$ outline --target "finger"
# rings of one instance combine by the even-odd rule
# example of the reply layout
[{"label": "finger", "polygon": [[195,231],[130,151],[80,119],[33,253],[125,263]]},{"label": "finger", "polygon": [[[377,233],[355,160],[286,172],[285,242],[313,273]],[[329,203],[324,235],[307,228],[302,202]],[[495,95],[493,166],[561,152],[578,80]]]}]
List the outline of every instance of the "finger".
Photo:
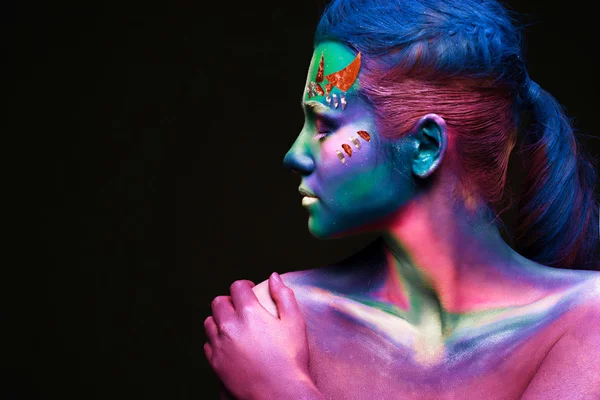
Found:
[{"label": "finger", "polygon": [[221,331],[221,327],[224,323],[229,321],[235,317],[235,312],[233,304],[231,300],[230,296],[216,296],[211,303],[212,315],[214,319],[219,332]]},{"label": "finger", "polygon": [[252,288],[255,286],[253,282],[246,280],[239,280],[232,283],[230,287],[230,292],[232,301],[235,309],[237,313],[243,313],[254,307],[262,307],[259,302]]},{"label": "finger", "polygon": [[211,363],[212,365],[212,347],[210,343],[206,342],[204,345],[204,352],[206,357],[210,364]]},{"label": "finger", "polygon": [[291,318],[296,318],[301,316],[300,310],[295,297],[294,293],[291,288],[285,285],[278,274],[275,271],[269,278],[269,287],[270,293],[277,306],[280,317],[280,319]]},{"label": "finger", "polygon": [[204,322],[204,326],[208,340],[209,343],[214,344],[215,342],[218,338],[219,333],[218,328],[212,316],[210,316],[206,318]]}]

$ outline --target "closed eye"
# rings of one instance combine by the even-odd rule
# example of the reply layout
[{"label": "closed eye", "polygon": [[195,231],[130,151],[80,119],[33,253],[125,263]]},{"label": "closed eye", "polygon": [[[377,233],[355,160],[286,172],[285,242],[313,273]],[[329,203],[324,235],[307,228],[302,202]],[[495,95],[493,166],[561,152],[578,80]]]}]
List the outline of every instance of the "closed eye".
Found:
[{"label": "closed eye", "polygon": [[324,138],[330,135],[336,129],[332,121],[328,121],[323,119],[324,118],[317,118],[315,122],[316,128],[316,129],[318,133],[314,136],[315,140],[319,140]]}]

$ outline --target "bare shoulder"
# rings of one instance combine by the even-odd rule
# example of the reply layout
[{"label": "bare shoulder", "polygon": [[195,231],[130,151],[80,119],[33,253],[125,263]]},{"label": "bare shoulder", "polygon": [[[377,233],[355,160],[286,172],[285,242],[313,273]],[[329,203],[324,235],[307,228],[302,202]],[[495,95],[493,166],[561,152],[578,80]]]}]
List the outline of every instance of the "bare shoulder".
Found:
[{"label": "bare shoulder", "polygon": [[[600,272],[592,271],[585,271],[584,279],[572,288],[572,295],[575,300],[573,306],[574,311],[578,311],[581,315],[582,319],[581,323],[590,318],[596,318],[600,317]],[[600,325],[596,328],[600,330]]]},{"label": "bare shoulder", "polygon": [[565,301],[563,304],[567,305],[567,311],[568,317],[565,321],[565,326],[562,335],[549,354],[553,353],[560,353],[562,349],[569,348],[569,354],[580,354],[578,350],[584,350],[588,355],[591,350],[600,358],[600,272],[581,271],[584,278],[581,282],[573,286],[565,295]]},{"label": "bare shoulder", "polygon": [[[298,301],[301,302],[302,296],[301,297],[302,292],[311,287],[311,281],[317,270],[309,269],[307,270],[294,271],[281,274],[280,275],[285,285],[291,288],[294,292]],[[274,316],[278,316],[277,308],[270,294],[268,279],[266,279],[256,285],[253,289],[259,301],[264,308]]]},{"label": "bare shoulder", "polygon": [[[555,290],[550,291],[547,297],[552,297],[556,300],[555,305],[548,310],[556,316],[556,322],[560,324],[562,328],[563,336],[568,336],[572,330],[581,333],[581,326],[591,320],[596,320],[600,315],[600,272],[594,271],[572,270],[558,271],[558,273],[568,277],[562,281],[568,283],[559,291],[558,298]],[[600,324],[598,324],[596,330],[600,329]]]},{"label": "bare shoulder", "polygon": [[585,305],[583,315],[582,324],[588,331],[590,336],[593,336],[595,341],[596,354],[600,357],[600,272],[598,272],[581,288],[581,295],[582,303]]},{"label": "bare shoulder", "polygon": [[591,399],[600,398],[600,372],[597,367],[597,363],[600,356],[600,274],[593,273],[581,283],[573,288],[573,295],[575,299],[569,312],[572,317],[564,332],[552,347],[541,363],[536,374],[523,394],[522,400],[546,398]]}]

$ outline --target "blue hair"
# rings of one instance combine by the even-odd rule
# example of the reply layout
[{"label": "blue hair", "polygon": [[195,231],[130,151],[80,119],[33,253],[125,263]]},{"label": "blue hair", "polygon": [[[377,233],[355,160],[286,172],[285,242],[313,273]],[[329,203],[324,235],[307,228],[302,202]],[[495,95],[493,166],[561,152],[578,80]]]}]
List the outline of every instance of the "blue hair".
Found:
[{"label": "blue hair", "polygon": [[[583,149],[559,103],[529,77],[523,63],[521,34],[515,23],[515,19],[498,1],[490,0],[333,0],[324,11],[316,31],[315,45],[328,40],[345,43],[363,56],[366,79],[361,78],[361,91],[364,83],[378,88],[365,88],[364,92],[374,104],[400,104],[405,93],[390,94],[392,86],[408,77],[420,80],[424,86],[434,81],[444,86],[457,79],[484,82],[477,90],[486,95],[497,87],[497,96],[508,98],[510,124],[500,117],[492,124],[481,119],[496,118],[492,113],[481,113],[477,122],[471,123],[478,128],[477,137],[464,139],[459,146],[478,150],[463,150],[462,161],[466,171],[475,171],[474,166],[485,167],[481,154],[493,154],[493,162],[488,169],[490,174],[499,175],[497,187],[505,192],[505,177],[509,154],[514,144],[512,134],[500,134],[498,126],[502,125],[504,131],[515,131],[521,122],[520,114],[529,113],[532,125],[522,129],[522,158],[528,162],[523,192],[517,206],[517,219],[512,241],[516,250],[526,257],[545,265],[565,268],[600,269],[600,262],[596,254],[600,237],[599,203],[593,189],[597,181],[597,172],[591,159]],[[406,113],[388,113],[386,118],[403,117]],[[456,117],[455,126],[463,123],[456,112],[447,112]],[[478,182],[479,189],[484,190],[485,179]],[[492,194],[486,199],[494,205]]]}]

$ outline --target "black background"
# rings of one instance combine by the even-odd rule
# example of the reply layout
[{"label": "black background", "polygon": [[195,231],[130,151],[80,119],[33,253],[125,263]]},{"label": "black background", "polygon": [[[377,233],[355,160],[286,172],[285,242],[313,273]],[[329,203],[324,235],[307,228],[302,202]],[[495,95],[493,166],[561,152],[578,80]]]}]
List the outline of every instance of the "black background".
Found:
[{"label": "black background", "polygon": [[[216,399],[219,386],[204,356],[204,318],[210,314],[210,300],[225,293],[235,279],[250,279],[258,283],[271,273],[312,268],[346,257],[374,238],[368,235],[333,241],[317,241],[307,232],[307,214],[300,205],[299,178],[283,168],[281,160],[302,126],[303,116],[299,104],[312,51],[312,35],[325,1],[201,2],[165,2],[160,5],[124,3],[117,5],[90,2],[51,4],[27,1],[4,5],[2,16],[2,51],[8,67],[4,74],[4,158],[9,176],[4,182],[6,232],[11,238],[3,265],[2,354],[1,398],[162,399]],[[528,26],[525,35],[530,76],[562,102],[594,156],[600,154],[597,126],[597,21],[584,2],[515,1],[508,3]]]}]

